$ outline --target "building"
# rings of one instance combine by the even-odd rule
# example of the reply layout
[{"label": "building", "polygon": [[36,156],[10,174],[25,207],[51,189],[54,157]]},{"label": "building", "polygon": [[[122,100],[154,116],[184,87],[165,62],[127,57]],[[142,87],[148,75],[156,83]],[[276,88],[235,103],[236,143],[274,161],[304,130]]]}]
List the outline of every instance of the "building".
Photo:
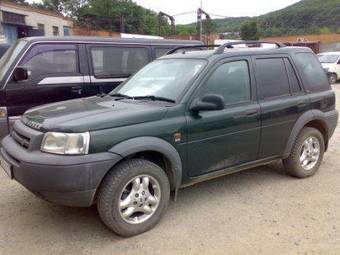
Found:
[{"label": "building", "polygon": [[67,36],[72,34],[73,22],[72,20],[58,13],[38,8],[23,4],[18,4],[11,2],[0,0],[0,42],[7,42],[11,44],[15,42],[18,38],[33,36]]}]

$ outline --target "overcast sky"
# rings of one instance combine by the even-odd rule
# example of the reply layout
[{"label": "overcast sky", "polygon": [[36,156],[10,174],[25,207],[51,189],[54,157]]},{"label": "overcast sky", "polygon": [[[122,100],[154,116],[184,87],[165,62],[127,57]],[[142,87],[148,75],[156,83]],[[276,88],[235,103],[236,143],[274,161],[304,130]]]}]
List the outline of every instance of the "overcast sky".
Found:
[{"label": "overcast sky", "polygon": [[[214,18],[249,16],[256,16],[273,11],[278,10],[300,1],[301,0],[202,0],[203,4],[203,10],[210,14]],[[132,0],[135,2],[144,7],[148,8],[157,12],[162,11],[170,15],[175,15],[177,25],[178,24],[184,24],[196,21],[196,12],[198,7],[200,7],[201,0]],[[41,0],[26,0],[29,2],[41,2]],[[189,13],[184,15],[177,15],[175,14]],[[221,15],[219,16],[213,16],[215,15]]]},{"label": "overcast sky", "polygon": [[[280,9],[288,6],[299,1],[300,0],[203,0],[203,10],[210,14],[232,17],[245,16],[256,16]],[[153,10],[157,12],[162,11],[171,15],[195,11],[200,5],[200,0],[132,0],[145,7]],[[193,22],[196,20],[196,13],[191,13],[189,14],[175,16],[177,24],[181,24]],[[212,18],[220,18],[217,16],[212,16]]]}]

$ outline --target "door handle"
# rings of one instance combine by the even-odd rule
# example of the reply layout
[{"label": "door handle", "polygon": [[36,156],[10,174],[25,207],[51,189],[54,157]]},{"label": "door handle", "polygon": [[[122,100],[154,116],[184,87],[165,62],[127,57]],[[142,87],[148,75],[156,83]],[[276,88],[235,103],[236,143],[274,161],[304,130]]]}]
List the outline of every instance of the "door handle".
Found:
[{"label": "door handle", "polygon": [[252,116],[258,114],[259,111],[257,110],[248,110],[250,111],[245,111],[247,112],[243,115],[246,116]]},{"label": "door handle", "polygon": [[298,107],[304,107],[308,104],[306,102],[302,101],[300,102],[298,102]]},{"label": "door handle", "polygon": [[71,93],[78,93],[79,95],[82,94],[82,87],[80,86],[75,86],[77,87],[72,87],[71,91],[73,92]]}]

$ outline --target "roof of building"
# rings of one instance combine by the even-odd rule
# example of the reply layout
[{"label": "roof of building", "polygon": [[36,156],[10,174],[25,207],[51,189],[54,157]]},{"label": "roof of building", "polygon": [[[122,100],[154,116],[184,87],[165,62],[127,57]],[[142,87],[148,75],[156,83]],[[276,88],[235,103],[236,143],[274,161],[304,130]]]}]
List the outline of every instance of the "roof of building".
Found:
[{"label": "roof of building", "polygon": [[9,1],[4,0],[0,0],[0,5],[10,7],[16,9],[34,12],[47,15],[49,16],[53,16],[58,17],[62,19],[68,20],[73,22],[73,19],[66,17],[60,13],[53,11],[37,7],[32,6],[24,3],[25,4],[21,4]]}]

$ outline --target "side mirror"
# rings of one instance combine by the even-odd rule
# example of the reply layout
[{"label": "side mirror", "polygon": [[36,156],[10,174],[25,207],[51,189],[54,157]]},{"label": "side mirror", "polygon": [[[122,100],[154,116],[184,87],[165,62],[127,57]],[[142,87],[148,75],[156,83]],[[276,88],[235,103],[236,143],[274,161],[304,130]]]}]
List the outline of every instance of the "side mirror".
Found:
[{"label": "side mirror", "polygon": [[13,73],[13,79],[16,81],[20,81],[27,80],[29,76],[29,70],[28,72],[27,68],[18,66],[19,67],[16,67]]},{"label": "side mirror", "polygon": [[207,94],[209,95],[205,95],[202,99],[198,100],[195,101],[191,107],[190,110],[197,113],[197,112],[202,111],[211,111],[222,110],[225,108],[225,104],[224,97],[220,95],[212,94]]}]

